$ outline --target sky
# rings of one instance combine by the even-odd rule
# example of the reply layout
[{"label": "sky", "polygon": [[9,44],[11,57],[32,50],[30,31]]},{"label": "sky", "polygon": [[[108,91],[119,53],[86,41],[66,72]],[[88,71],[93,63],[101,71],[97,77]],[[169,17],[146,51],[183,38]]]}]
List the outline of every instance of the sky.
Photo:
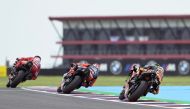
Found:
[{"label": "sky", "polygon": [[[59,47],[60,46],[55,44],[55,42],[60,40],[53,28],[48,18],[50,16],[93,16],[126,15],[186,15],[190,15],[190,0],[0,0],[0,65],[5,65],[5,61],[6,59],[10,60],[11,65],[17,57],[23,57],[39,55],[42,57],[42,68],[51,68],[55,60],[49,57],[52,55],[56,55]],[[60,22],[55,22],[58,26],[60,31]],[[60,59],[57,64],[58,64],[62,61]]]}]

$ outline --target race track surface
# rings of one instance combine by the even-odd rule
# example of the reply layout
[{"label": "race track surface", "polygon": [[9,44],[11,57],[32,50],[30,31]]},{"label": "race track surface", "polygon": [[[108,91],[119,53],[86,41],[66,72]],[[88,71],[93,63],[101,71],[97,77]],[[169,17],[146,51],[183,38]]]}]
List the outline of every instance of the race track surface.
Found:
[{"label": "race track surface", "polygon": [[[131,104],[129,103],[113,102],[104,100],[94,99],[88,99],[84,97],[77,97],[64,95],[58,94],[54,94],[38,92],[20,89],[21,88],[12,89],[0,88],[0,109],[163,109],[160,107],[155,107],[143,105],[136,105],[135,103]],[[80,93],[76,92],[78,93],[75,92],[76,95],[80,96]],[[86,95],[90,96],[92,95],[88,94]],[[94,96],[93,93],[92,96]],[[97,96],[99,95],[94,95]]]}]

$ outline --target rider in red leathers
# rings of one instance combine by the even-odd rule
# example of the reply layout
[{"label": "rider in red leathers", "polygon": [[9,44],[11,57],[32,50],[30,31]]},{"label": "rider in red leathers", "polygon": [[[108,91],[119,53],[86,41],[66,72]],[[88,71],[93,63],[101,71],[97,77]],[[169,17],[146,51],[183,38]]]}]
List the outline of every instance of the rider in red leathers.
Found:
[{"label": "rider in red leathers", "polygon": [[[9,75],[9,80],[13,78],[14,78],[14,75],[18,72],[18,68],[19,70],[23,65],[28,66],[25,68],[29,69],[29,73],[26,78],[26,80],[33,80],[37,79],[37,77],[39,73],[41,66],[41,57],[39,56],[35,56],[33,57],[25,57],[17,58],[15,62],[13,67],[11,69],[11,73]],[[7,85],[7,87],[10,87],[10,81]]]},{"label": "rider in red leathers", "polygon": [[32,65],[31,63],[32,67],[31,65],[31,70],[30,70],[32,75],[31,79],[34,80],[36,79],[40,70],[41,66],[40,61],[41,63],[41,57],[40,56],[36,56],[34,57],[23,57],[19,59],[18,58],[18,62],[17,60],[15,66],[17,68],[24,64],[30,64],[31,61]]},{"label": "rider in red leathers", "polygon": [[70,66],[69,72],[75,72],[76,71],[78,67],[82,67],[87,69],[90,70],[90,75],[89,75],[87,79],[86,77],[86,82],[85,82],[81,85],[85,87],[93,86],[93,85],[95,82],[98,76],[98,71],[96,72],[92,71],[91,68],[93,66],[97,68],[98,69],[99,69],[99,65],[97,64],[92,64],[92,65],[84,63],[85,64],[77,63],[72,63],[71,68]]},{"label": "rider in red leathers", "polygon": [[99,64],[89,64],[83,63],[85,64],[79,63],[72,63],[70,67],[68,68],[68,72],[63,75],[63,78],[61,83],[59,87],[58,88],[57,92],[60,93],[62,92],[62,88],[65,82],[65,80],[69,74],[72,74],[76,72],[78,68],[83,68],[86,70],[84,71],[90,72],[89,74],[85,79],[85,81],[80,85],[85,87],[86,87],[86,88],[90,86],[93,86],[98,77],[99,71]]}]

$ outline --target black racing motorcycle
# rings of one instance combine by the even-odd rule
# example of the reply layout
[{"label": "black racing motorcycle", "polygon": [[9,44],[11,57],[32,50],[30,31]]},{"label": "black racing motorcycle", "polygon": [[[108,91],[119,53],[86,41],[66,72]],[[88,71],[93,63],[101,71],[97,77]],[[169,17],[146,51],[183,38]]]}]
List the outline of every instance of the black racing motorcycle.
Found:
[{"label": "black racing motorcycle", "polygon": [[66,76],[63,77],[64,81],[63,86],[62,84],[59,88],[58,86],[57,92],[59,93],[63,93],[68,94],[72,92],[73,90],[78,89],[82,86],[83,82],[86,82],[86,78],[89,76],[90,72],[91,71],[87,68],[80,67],[73,73],[66,73]]},{"label": "black racing motorcycle", "polygon": [[133,78],[129,81],[129,88],[126,93],[126,90],[122,90],[122,91],[119,96],[119,99],[122,100],[126,98],[129,99],[127,100],[133,102],[138,100],[141,96],[146,96],[148,92],[152,93],[154,89],[159,87],[159,83],[157,78],[156,76],[156,72],[153,70],[149,72],[143,72],[139,75]]}]

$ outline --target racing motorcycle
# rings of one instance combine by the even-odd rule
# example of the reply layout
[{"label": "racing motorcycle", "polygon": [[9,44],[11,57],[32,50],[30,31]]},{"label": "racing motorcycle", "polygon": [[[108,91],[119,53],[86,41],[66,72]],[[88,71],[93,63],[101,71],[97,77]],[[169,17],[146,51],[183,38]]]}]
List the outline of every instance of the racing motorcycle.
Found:
[{"label": "racing motorcycle", "polygon": [[122,91],[119,96],[119,99],[122,100],[126,98],[129,99],[127,100],[133,102],[138,100],[141,96],[146,96],[148,92],[152,93],[155,87],[156,88],[157,88],[159,83],[157,78],[156,76],[156,72],[153,70],[149,70],[151,71],[143,72],[139,75],[135,77],[129,81],[129,88],[126,92],[126,90],[122,90]]},{"label": "racing motorcycle", "polygon": [[[87,80],[86,80],[90,74],[91,72],[88,68],[78,67],[76,71],[72,73],[68,72],[69,73],[64,73],[66,74],[63,79],[64,83],[59,87],[58,86],[57,92],[59,93],[63,93],[68,94],[72,92],[73,90],[78,89],[82,86],[83,83],[86,83]],[[98,69],[94,68],[94,71]]]},{"label": "racing motorcycle", "polygon": [[28,63],[22,65],[18,67],[14,67],[8,68],[9,72],[8,78],[8,82],[6,86],[8,87],[15,88],[16,88],[18,84],[27,80],[29,80],[33,77],[32,76],[33,71],[32,73],[31,70],[33,64],[32,62],[28,62]]}]

